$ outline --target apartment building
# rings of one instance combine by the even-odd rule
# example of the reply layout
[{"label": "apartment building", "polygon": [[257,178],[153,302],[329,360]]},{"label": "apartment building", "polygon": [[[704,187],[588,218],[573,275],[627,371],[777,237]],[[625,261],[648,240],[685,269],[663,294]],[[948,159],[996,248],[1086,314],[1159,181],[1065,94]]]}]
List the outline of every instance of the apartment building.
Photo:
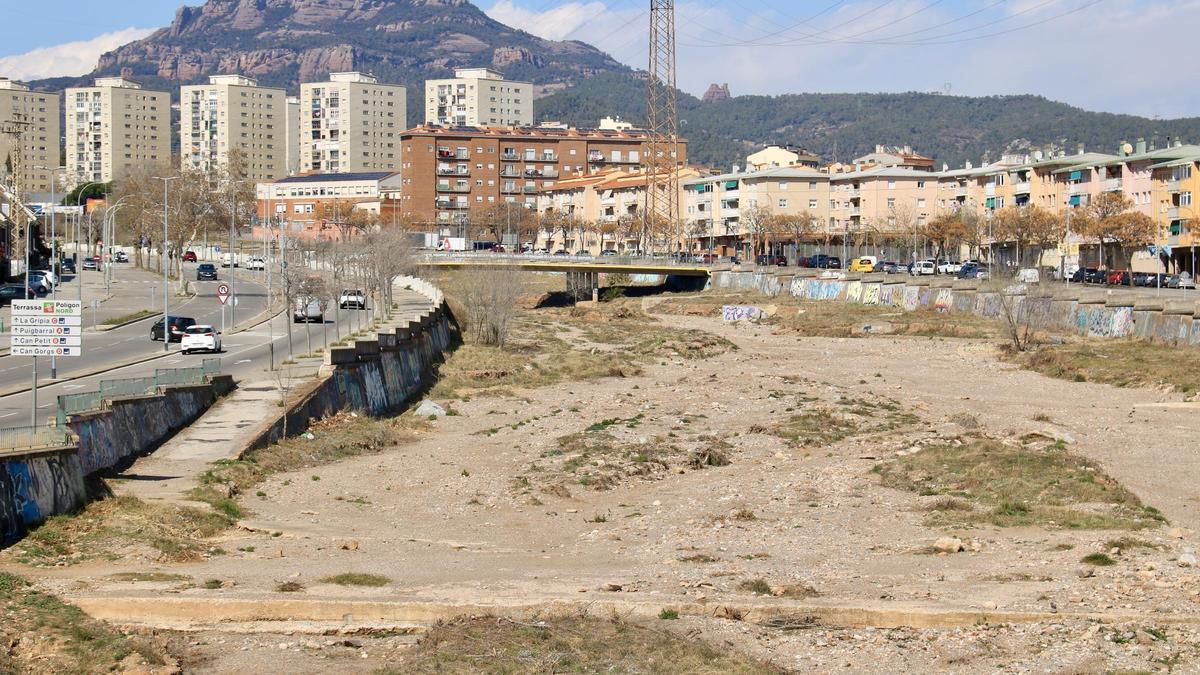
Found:
[{"label": "apartment building", "polygon": [[[710,248],[719,255],[730,255],[738,251],[741,244],[750,234],[748,216],[752,212],[763,212],[778,215],[796,216],[806,214],[813,219],[812,230],[823,231],[829,224],[830,208],[830,173],[799,167],[776,167],[754,171],[730,173],[704,177],[686,182],[683,190],[685,197],[681,202],[689,236],[701,242],[706,251]],[[784,237],[784,233],[766,233],[767,239]]]},{"label": "apartment building", "polygon": [[1157,243],[1168,260],[1170,269],[1187,271],[1196,277],[1200,253],[1200,240],[1197,236],[1197,224],[1200,218],[1200,147],[1177,144],[1171,148],[1179,152],[1191,147],[1191,151],[1181,155],[1173,153],[1173,157],[1149,166],[1152,177],[1152,200],[1155,212],[1154,217],[1159,226],[1160,237]]},{"label": "apartment building", "polygon": [[300,172],[301,162],[301,149],[300,139],[301,135],[300,124],[300,98],[290,96],[285,99],[285,119],[285,167],[286,175],[294,175]]},{"label": "apartment building", "polygon": [[[402,187],[400,210],[405,218],[413,221],[446,225],[469,221],[472,211],[490,211],[497,203],[514,202],[535,210],[539,192],[554,186],[560,178],[615,168],[627,172],[645,169],[648,138],[646,132],[639,130],[591,130],[560,127],[492,128],[449,128],[426,125],[405,131],[400,140]],[[686,141],[681,141],[674,159],[677,167],[686,166]]]},{"label": "apartment building", "polygon": [[106,182],[118,179],[136,167],[166,163],[171,157],[170,106],[170,93],[146,90],[137,82],[121,77],[97,78],[92,87],[68,88],[65,92],[65,143],[67,172],[76,180],[82,182]]},{"label": "apartment building", "polygon": [[245,153],[250,178],[256,181],[273,180],[287,175],[287,115],[286,92],[282,89],[260,87],[255,79],[239,75],[211,75],[208,84],[182,86],[180,98],[180,154],[182,168],[211,172],[227,165],[230,151],[239,150]]},{"label": "apartment building", "polygon": [[746,171],[756,171],[771,168],[804,167],[814,169],[819,168],[822,159],[816,154],[795,146],[788,145],[784,146],[770,145],[748,156],[746,160]]},{"label": "apartment building", "polygon": [[[642,222],[645,209],[649,174],[644,171],[628,172],[617,169],[608,169],[591,174],[579,175],[558,181],[551,187],[542,189],[537,196],[537,210],[540,215],[564,214],[575,227],[565,230],[543,231],[535,245],[551,250],[582,251],[596,256],[605,250],[623,254],[639,250]],[[698,178],[700,174],[695,168],[686,167],[675,170],[680,184],[680,204],[684,203],[682,183]]]},{"label": "apartment building", "polygon": [[[14,122],[23,126],[20,142],[22,173],[16,182],[24,194],[50,192],[50,168],[59,166],[60,126],[59,112],[61,103],[60,94],[32,91],[22,83],[0,77],[0,125]],[[0,134],[0,182],[12,183],[11,177],[7,175],[8,167],[16,149],[16,139],[8,134]]]},{"label": "apartment building", "polygon": [[[860,170],[876,166],[892,168],[907,168],[919,171],[933,172],[935,168],[934,159],[916,152],[911,146],[898,146],[876,145],[874,152],[855,158],[851,161],[850,166]],[[845,167],[835,165],[838,170],[845,170]]]},{"label": "apartment building", "polygon": [[[353,210],[365,210],[378,215],[384,208],[384,202],[393,200],[400,185],[400,173],[383,171],[375,172],[306,174],[286,177],[275,181],[260,182],[256,185],[257,215],[260,222],[266,221],[269,215],[273,228],[290,238],[313,240],[337,240],[344,234],[337,223],[320,218],[321,205],[337,203]],[[257,237],[263,234],[259,229]]]},{"label": "apartment building", "polygon": [[509,81],[499,72],[485,68],[456,69],[454,78],[425,81],[425,123],[451,127],[525,127],[533,125],[533,85],[528,82]]},{"label": "apartment building", "polygon": [[305,83],[300,86],[300,106],[301,172],[335,172],[396,171],[399,165],[399,136],[406,128],[406,88],[398,85],[381,84],[372,76],[357,72],[332,72],[327,82]]}]

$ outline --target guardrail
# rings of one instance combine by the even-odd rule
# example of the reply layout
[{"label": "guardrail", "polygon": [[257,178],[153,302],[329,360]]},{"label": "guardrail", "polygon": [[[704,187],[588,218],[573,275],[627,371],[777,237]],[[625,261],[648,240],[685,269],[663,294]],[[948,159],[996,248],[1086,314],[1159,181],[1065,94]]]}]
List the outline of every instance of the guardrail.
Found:
[{"label": "guardrail", "polygon": [[675,267],[693,269],[706,269],[715,263],[706,263],[690,261],[680,261],[670,257],[633,256],[550,255],[492,253],[487,251],[471,252],[428,253],[420,257],[422,262],[430,263],[447,262],[520,262],[546,264],[560,264],[564,266],[584,263],[590,265],[598,264],[620,266]]},{"label": "guardrail", "polygon": [[[141,396],[153,393],[163,386],[175,386],[204,383],[208,377],[220,373],[220,359],[204,359],[200,367],[182,368],[156,369],[153,376],[110,380],[102,380],[97,391],[61,395],[57,397],[57,422],[60,427],[65,425],[67,416],[102,409],[105,400],[127,396]],[[0,442],[0,450],[9,447]]]},{"label": "guardrail", "polygon": [[66,446],[71,443],[70,435],[64,427],[43,426],[35,427],[18,427],[0,428],[0,456],[13,453],[17,451],[25,451]]}]

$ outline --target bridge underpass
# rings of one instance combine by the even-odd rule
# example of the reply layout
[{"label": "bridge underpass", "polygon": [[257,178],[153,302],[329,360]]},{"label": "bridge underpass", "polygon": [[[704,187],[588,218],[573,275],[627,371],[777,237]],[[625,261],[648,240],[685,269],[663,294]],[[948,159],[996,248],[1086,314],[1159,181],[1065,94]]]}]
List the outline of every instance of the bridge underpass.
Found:
[{"label": "bridge underpass", "polygon": [[474,255],[434,255],[426,257],[418,262],[419,267],[431,269],[514,269],[522,271],[548,273],[560,273],[565,275],[565,290],[574,301],[598,299],[602,275],[658,276],[668,288],[680,290],[700,290],[706,287],[710,278],[710,269],[703,265],[651,259],[616,259],[611,262],[596,259],[555,261],[540,257],[482,253]]}]

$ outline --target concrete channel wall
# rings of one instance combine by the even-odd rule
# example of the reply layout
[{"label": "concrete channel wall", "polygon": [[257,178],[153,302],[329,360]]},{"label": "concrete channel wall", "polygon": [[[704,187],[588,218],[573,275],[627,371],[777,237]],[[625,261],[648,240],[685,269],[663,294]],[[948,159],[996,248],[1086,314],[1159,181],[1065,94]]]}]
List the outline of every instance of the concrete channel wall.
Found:
[{"label": "concrete channel wall", "polygon": [[86,502],[85,478],[91,474],[118,466],[127,460],[154,450],[180,430],[195,421],[219,398],[235,387],[231,375],[215,375],[204,384],[161,387],[155,394],[117,398],[107,402],[104,409],[69,416],[67,425],[76,440],[76,445],[8,455],[0,459],[0,547],[22,538],[29,528],[52,516],[78,508]]},{"label": "concrete channel wall", "polygon": [[1091,337],[1134,337],[1174,345],[1200,347],[1200,305],[1193,299],[1184,300],[1178,290],[1164,291],[1161,298],[1142,292],[1059,283],[998,285],[994,283],[939,277],[845,273],[843,278],[822,278],[821,271],[781,268],[727,268],[712,271],[711,287],[719,289],[752,290],[771,296],[787,295],[815,300],[831,300],[898,307],[908,311],[923,309],[950,312],[964,312],[992,318],[1000,317],[1006,303],[1017,317],[1026,318],[1039,327],[1072,331]]}]

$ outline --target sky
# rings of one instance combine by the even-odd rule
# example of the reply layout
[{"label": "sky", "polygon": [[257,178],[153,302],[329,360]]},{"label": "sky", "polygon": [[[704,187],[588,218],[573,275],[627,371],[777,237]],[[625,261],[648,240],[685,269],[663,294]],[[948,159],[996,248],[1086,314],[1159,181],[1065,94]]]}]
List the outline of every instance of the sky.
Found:
[{"label": "sky", "polygon": [[[678,79],[681,89],[700,96],[710,83],[729,83],[733,95],[826,92],[935,91],[960,95],[1037,94],[1092,110],[1168,118],[1200,115],[1200,89],[1188,61],[1175,61],[1180,45],[1191,45],[1200,22],[1200,0],[677,0]],[[178,3],[171,0],[69,0],[0,0],[8,26],[0,51],[0,75],[26,79],[87,73],[101,53],[170,23]],[[476,0],[493,18],[549,39],[579,39],[603,49],[624,63],[643,69],[647,60],[648,0]]]}]

